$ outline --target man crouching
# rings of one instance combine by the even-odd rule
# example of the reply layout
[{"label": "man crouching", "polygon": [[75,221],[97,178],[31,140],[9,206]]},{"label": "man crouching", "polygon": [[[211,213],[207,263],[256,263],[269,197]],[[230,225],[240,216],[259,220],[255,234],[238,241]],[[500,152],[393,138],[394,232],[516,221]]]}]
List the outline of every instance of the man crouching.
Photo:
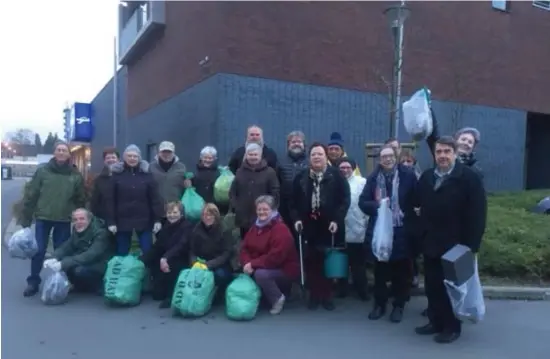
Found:
[{"label": "man crouching", "polygon": [[81,292],[101,293],[102,289],[102,282],[107,262],[110,260],[114,253],[114,249],[107,230],[104,226],[102,220],[93,216],[87,209],[81,208],[72,212],[72,233],[69,239],[53,253],[52,258],[44,261],[44,267],[57,271],[64,270],[74,290]]}]

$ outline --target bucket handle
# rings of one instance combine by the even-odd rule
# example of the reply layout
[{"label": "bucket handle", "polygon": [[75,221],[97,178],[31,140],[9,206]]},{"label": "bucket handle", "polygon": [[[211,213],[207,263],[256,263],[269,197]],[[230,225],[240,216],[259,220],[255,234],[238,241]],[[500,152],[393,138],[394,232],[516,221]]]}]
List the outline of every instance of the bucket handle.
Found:
[{"label": "bucket handle", "polygon": [[331,249],[334,250],[344,250],[347,248],[347,244],[348,243],[344,242],[344,247],[336,248],[335,245],[335,235],[336,234],[332,233],[331,238]]}]

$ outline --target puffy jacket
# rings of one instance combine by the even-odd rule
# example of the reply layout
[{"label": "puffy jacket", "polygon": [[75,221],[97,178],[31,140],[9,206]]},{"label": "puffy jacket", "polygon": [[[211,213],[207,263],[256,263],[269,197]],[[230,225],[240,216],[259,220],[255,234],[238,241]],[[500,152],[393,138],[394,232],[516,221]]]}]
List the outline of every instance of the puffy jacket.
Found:
[{"label": "puffy jacket", "polygon": [[350,186],[351,202],[345,218],[346,237],[346,242],[351,243],[363,243],[365,239],[367,222],[368,218],[359,207],[358,201],[367,181],[364,177],[352,175],[348,180]]}]

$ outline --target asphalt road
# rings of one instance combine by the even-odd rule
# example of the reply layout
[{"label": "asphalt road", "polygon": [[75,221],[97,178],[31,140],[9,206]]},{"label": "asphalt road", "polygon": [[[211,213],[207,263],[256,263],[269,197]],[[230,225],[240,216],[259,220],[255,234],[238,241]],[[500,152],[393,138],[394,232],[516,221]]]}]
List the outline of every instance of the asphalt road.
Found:
[{"label": "asphalt road", "polygon": [[[385,320],[371,322],[366,319],[370,305],[348,300],[338,302],[337,310],[329,313],[324,311],[308,312],[300,302],[290,303],[280,316],[274,317],[262,311],[254,321],[244,323],[232,322],[225,318],[221,307],[204,318],[195,320],[172,318],[168,310],[159,310],[154,302],[146,299],[140,307],[124,309],[105,308],[100,297],[75,295],[63,306],[45,307],[38,298],[24,298],[22,294],[29,265],[28,261],[12,259],[2,250],[2,356],[11,359],[39,358],[74,359],[118,358],[149,359],[155,357],[177,358],[192,356],[206,358],[304,358],[333,359],[338,357],[405,358],[412,359],[444,357],[448,359],[541,359],[550,357],[550,302],[487,302],[487,320],[477,325],[465,325],[462,339],[450,345],[435,344],[430,337],[419,337],[412,332],[415,326],[425,323],[418,313],[426,306],[423,298],[415,298],[407,308],[405,320],[400,324],[393,324]],[[17,189],[2,183],[2,216],[16,198]]]}]

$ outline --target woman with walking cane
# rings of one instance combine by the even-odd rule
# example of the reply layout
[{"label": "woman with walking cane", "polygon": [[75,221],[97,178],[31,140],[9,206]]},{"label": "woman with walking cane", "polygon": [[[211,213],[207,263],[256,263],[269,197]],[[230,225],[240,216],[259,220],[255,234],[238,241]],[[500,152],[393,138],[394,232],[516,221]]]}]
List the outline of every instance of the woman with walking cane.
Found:
[{"label": "woman with walking cane", "polygon": [[325,276],[324,265],[326,249],[332,247],[345,246],[345,227],[344,222],[347,211],[350,205],[350,189],[348,183],[337,168],[328,166],[327,151],[324,145],[319,143],[315,143],[309,148],[310,167],[296,176],[293,185],[293,201],[291,215],[297,231],[307,243],[301,243],[305,250],[305,267],[310,295],[308,307],[313,310],[321,305],[327,310],[334,310],[335,306],[332,300],[332,281]]}]

